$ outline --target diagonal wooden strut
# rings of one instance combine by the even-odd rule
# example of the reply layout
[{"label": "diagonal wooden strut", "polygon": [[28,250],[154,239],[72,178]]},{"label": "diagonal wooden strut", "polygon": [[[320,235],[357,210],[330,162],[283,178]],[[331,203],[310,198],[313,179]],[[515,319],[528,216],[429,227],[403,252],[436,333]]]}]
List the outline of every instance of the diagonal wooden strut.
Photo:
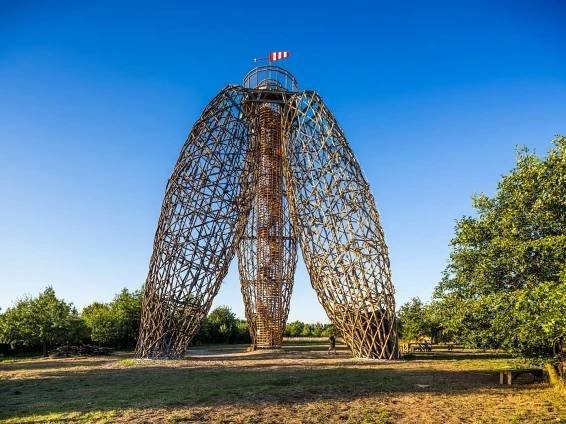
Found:
[{"label": "diagonal wooden strut", "polygon": [[374,200],[368,185],[340,127],[319,96],[313,92],[302,92],[290,101],[285,126],[289,130],[288,141],[284,146],[285,172],[291,208],[291,214],[303,255],[313,286],[324,309],[356,357],[394,359],[399,357],[395,314],[394,291],[392,283],[387,249]]},{"label": "diagonal wooden strut", "polygon": [[256,172],[255,198],[252,211],[244,235],[239,244],[238,257],[242,293],[253,346],[259,349],[269,349],[281,347],[284,328],[288,315],[296,261],[296,243],[293,237],[283,179],[281,113],[283,109],[280,105],[268,103],[258,103],[250,106],[249,117],[258,149]]},{"label": "diagonal wooden strut", "polygon": [[154,358],[177,358],[183,356],[190,341],[199,328],[226,274],[250,208],[253,183],[254,148],[248,134],[248,123],[243,119],[242,100],[245,91],[237,87],[228,87],[219,93],[207,107],[191,131],[168,183],[156,233],[149,271],[144,291],[141,326],[136,352],[137,357]]},{"label": "diagonal wooden strut", "polygon": [[299,243],[314,288],[324,309],[356,357],[394,359],[399,356],[395,315],[395,304],[387,248],[373,197],[358,163],[333,115],[316,93],[290,91],[281,86],[266,85],[258,88],[226,87],[211,101],[189,134],[167,186],[157,230],[144,293],[142,318],[136,356],[147,358],[181,358],[210,308],[236,250],[246,313],[254,348],[279,348],[288,314]]}]

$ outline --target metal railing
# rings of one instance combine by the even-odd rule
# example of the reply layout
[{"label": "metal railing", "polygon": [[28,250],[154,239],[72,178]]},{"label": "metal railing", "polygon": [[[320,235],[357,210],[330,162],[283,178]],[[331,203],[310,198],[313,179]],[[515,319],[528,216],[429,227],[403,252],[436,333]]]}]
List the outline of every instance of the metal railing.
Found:
[{"label": "metal railing", "polygon": [[291,73],[284,69],[276,66],[268,65],[257,67],[246,74],[243,81],[244,88],[278,90],[293,91],[298,91],[298,83],[295,77]]}]

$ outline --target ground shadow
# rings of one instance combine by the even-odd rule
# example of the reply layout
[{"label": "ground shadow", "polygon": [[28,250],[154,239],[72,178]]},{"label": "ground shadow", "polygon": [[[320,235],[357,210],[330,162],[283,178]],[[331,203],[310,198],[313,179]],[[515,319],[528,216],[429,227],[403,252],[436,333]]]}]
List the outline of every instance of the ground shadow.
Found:
[{"label": "ground shadow", "polygon": [[107,356],[102,356],[98,358],[78,358],[69,360],[69,358],[47,359],[29,359],[0,362],[0,372],[5,371],[33,370],[50,369],[69,368],[89,366],[101,366],[108,363],[115,362],[116,358],[110,358]]},{"label": "ground shadow", "polygon": [[432,352],[417,352],[406,354],[405,357],[408,360],[412,360],[416,359],[421,360],[468,360],[472,359],[477,360],[502,359],[508,359],[513,357],[507,353],[487,352],[452,351],[434,351]]},{"label": "ground shadow", "polygon": [[[129,408],[154,408],[231,405],[256,405],[260,403],[296,404],[318,400],[347,401],[368,396],[382,396],[391,393],[415,393],[430,392],[449,396],[498,386],[498,374],[494,371],[452,371],[429,369],[402,369],[386,366],[357,367],[353,366],[292,366],[247,366],[209,367],[190,361],[178,361],[174,367],[162,363],[137,365],[123,368],[110,367],[71,371],[55,369],[47,374],[28,379],[20,378],[0,381],[0,418],[25,416],[35,414],[102,411]],[[529,390],[530,386],[522,386],[511,390]]]},{"label": "ground shadow", "polygon": [[238,362],[243,361],[262,361],[280,359],[283,355],[288,359],[310,359],[333,358],[338,357],[342,359],[352,358],[349,349],[345,346],[336,346],[336,354],[332,353],[328,353],[328,347],[324,346],[319,347],[317,346],[312,347],[306,346],[285,346],[279,351],[258,351],[251,353],[246,353],[245,348],[239,349],[206,349],[202,348],[189,350],[186,358],[195,361],[207,362],[210,361],[234,361]]}]

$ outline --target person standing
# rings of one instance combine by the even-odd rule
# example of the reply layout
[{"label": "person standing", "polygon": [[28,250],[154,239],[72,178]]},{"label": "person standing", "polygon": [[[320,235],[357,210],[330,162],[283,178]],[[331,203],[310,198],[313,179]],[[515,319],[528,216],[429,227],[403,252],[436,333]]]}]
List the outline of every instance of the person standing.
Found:
[{"label": "person standing", "polygon": [[336,346],[336,339],[333,333],[329,337],[329,345],[328,354],[329,354],[333,351],[335,355],[337,355]]}]

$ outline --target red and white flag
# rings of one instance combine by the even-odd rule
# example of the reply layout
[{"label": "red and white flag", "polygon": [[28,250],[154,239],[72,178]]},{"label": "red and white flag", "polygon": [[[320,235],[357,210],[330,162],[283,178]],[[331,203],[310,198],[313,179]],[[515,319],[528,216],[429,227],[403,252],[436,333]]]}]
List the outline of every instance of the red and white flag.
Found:
[{"label": "red and white flag", "polygon": [[290,52],[286,51],[280,51],[278,52],[270,52],[269,55],[269,59],[270,61],[274,61],[284,59],[289,57],[290,56]]}]

